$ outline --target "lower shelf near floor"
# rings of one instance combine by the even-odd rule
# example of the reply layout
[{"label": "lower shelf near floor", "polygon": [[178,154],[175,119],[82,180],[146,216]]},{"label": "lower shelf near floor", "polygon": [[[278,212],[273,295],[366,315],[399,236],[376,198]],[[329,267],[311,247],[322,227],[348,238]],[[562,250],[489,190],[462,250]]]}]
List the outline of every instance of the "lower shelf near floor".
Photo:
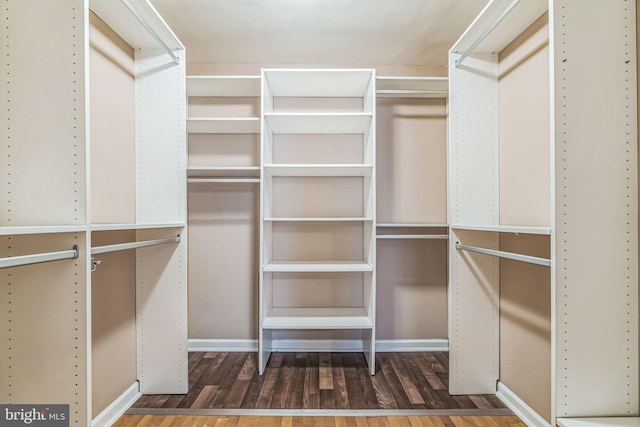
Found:
[{"label": "lower shelf near floor", "polygon": [[272,308],[265,319],[262,325],[264,329],[371,329],[373,325],[372,321],[363,308]]}]

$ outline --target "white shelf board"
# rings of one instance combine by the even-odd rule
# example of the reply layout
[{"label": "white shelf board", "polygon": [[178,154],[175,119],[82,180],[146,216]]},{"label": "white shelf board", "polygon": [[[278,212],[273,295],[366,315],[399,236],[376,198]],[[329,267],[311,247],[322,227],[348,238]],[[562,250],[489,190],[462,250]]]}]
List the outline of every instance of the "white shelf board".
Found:
[{"label": "white shelf board", "polygon": [[229,117],[225,118],[187,118],[187,133],[207,133],[230,134],[243,134],[260,133],[260,117]]},{"label": "white shelf board", "polygon": [[371,175],[373,169],[373,165],[357,164],[296,164],[264,164],[265,173],[274,176],[330,176],[349,177],[358,176],[362,177]]},{"label": "white shelf board", "polygon": [[372,218],[360,217],[265,217],[263,221],[272,222],[363,222],[372,221]]},{"label": "white shelf board", "polygon": [[561,427],[640,427],[640,417],[596,417],[592,418],[557,418],[557,425]]},{"label": "white shelf board", "polygon": [[[161,50],[161,45],[150,34],[122,2],[123,1],[105,0],[90,0],[89,7],[93,12],[133,48]],[[185,49],[180,41],[151,4],[145,0],[129,0],[131,5],[168,47],[174,51]]]},{"label": "white shelf board", "polygon": [[377,227],[396,228],[394,227],[401,228],[439,228],[448,227],[449,225],[445,223],[440,224],[438,223],[377,223]]},{"label": "white shelf board", "polygon": [[451,229],[462,230],[495,232],[512,233],[533,234],[542,235],[551,235],[551,227],[525,226],[491,225],[458,225],[452,224]]},{"label": "white shelf board", "polygon": [[123,224],[118,223],[114,224],[91,224],[91,231],[107,231],[130,230],[157,229],[185,228],[186,224],[184,223],[165,223],[143,224]]},{"label": "white shelf board", "polygon": [[404,239],[409,240],[420,240],[418,239],[427,240],[448,240],[448,235],[437,235],[415,234],[403,234],[401,235],[377,235],[376,238],[379,239],[385,239],[400,240]]},{"label": "white shelf board", "polygon": [[260,167],[256,166],[244,167],[238,167],[231,166],[227,167],[187,167],[187,176],[191,178],[202,177],[200,178],[215,177],[259,177],[260,173]]},{"label": "white shelf board", "polygon": [[[527,28],[548,10],[548,0],[526,0],[518,3],[511,11],[473,51],[477,52],[489,53],[500,52]],[[484,32],[492,26],[507,7],[511,4],[512,0],[492,0],[483,10],[449,51],[462,54],[476,42]]]},{"label": "white shelf board", "polygon": [[264,319],[262,327],[265,329],[372,329],[372,324],[371,320],[367,315],[363,308],[272,308],[266,318]]},{"label": "white shelf board", "polygon": [[377,76],[376,91],[378,97],[415,98],[445,98],[448,94],[448,77],[415,77],[393,76]]},{"label": "white shelf board", "polygon": [[300,69],[296,70],[284,69],[264,69],[265,81],[274,97],[364,97],[369,88],[373,73],[373,69]]},{"label": "white shelf board", "polygon": [[263,267],[263,272],[373,272],[373,266],[363,261],[273,261]]},{"label": "white shelf board", "polygon": [[259,97],[261,92],[261,76],[246,76],[186,76],[186,91],[188,96],[201,97]]},{"label": "white shelf board", "polygon": [[0,226],[0,235],[10,236],[14,235],[49,234],[83,232],[88,230],[87,226],[83,225],[62,225],[58,226]]},{"label": "white shelf board", "polygon": [[219,183],[228,184],[255,184],[261,182],[260,178],[207,178],[201,177],[199,178],[188,178],[187,181],[188,184],[221,184]]},{"label": "white shelf board", "polygon": [[275,133],[294,134],[353,134],[364,133],[371,129],[372,113],[266,113],[264,117],[267,125],[271,131]]}]

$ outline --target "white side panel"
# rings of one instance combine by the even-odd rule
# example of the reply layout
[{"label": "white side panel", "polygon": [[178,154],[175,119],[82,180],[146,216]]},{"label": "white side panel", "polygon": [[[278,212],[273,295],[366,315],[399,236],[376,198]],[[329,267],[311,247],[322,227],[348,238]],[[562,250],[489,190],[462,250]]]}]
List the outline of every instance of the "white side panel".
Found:
[{"label": "white side panel", "polygon": [[499,249],[499,238],[497,233],[478,232],[459,230],[451,230],[450,239],[449,335],[450,342],[449,393],[454,394],[494,394],[496,390],[496,382],[499,377],[499,258],[491,256],[458,250],[454,247],[456,242],[491,249]]},{"label": "white side panel", "polygon": [[552,58],[555,69],[555,148],[556,264],[555,277],[556,299],[556,408],[558,417],[629,416],[638,415],[638,378],[637,169],[635,2],[622,0],[558,0],[553,2],[552,28],[555,50]]},{"label": "white side panel", "polygon": [[86,138],[85,89],[85,56],[87,44],[85,38],[86,11],[83,0],[51,0],[38,5],[20,0],[6,0],[2,6],[2,23],[0,30],[2,42],[0,68],[1,95],[0,158],[2,165],[0,180],[0,226],[72,225],[85,224],[85,142]]},{"label": "white side panel", "polygon": [[[188,389],[187,318],[187,287],[185,279],[187,242],[184,234],[179,244],[169,244],[145,248],[137,250],[137,285],[136,296],[137,356],[138,378],[140,382],[140,389],[143,394],[175,394],[186,393]],[[164,230],[144,230],[137,232],[137,240],[145,240],[172,237]]]},{"label": "white side panel", "polygon": [[[162,51],[148,51],[136,50],[136,162],[137,222],[142,224],[170,222],[184,223],[186,219],[186,133],[185,126],[186,114],[185,75],[184,60],[178,66]],[[178,52],[178,56],[184,56],[184,52]]]},{"label": "white side panel", "polygon": [[462,67],[455,67],[454,63],[458,55],[450,53],[450,83],[449,150],[450,222],[454,224],[498,225],[499,221],[499,204],[498,131],[497,54],[479,54],[470,56]]}]

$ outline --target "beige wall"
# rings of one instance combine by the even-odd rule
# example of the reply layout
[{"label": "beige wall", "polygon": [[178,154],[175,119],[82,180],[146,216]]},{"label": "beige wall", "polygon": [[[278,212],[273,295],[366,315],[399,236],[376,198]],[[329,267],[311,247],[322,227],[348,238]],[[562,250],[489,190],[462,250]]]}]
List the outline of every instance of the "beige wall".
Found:
[{"label": "beige wall", "polygon": [[[550,222],[549,130],[548,31],[546,15],[534,24],[500,54],[500,114],[500,122],[501,194],[500,218],[502,224],[549,226]],[[550,268],[508,260],[500,260],[500,380],[549,422],[551,415],[551,320]],[[549,236],[502,234],[500,240],[500,250],[549,258],[550,245]]]},{"label": "beige wall", "polygon": [[[135,190],[131,184],[134,180],[134,107],[133,50],[97,17],[91,13],[90,22],[91,147],[92,223],[135,222]],[[104,262],[92,275],[92,379],[93,387],[92,404],[93,416],[97,415],[136,380],[135,275],[135,251],[124,251],[96,256]],[[135,232],[104,232],[92,234],[92,245],[96,246],[135,240]]]},{"label": "beige wall", "polygon": [[[121,251],[94,256],[103,263],[92,274],[92,385],[92,408],[94,418],[131,385],[136,381],[136,305],[136,266],[135,251]],[[92,245],[96,246],[135,241],[135,231],[92,233]]]},{"label": "beige wall", "polygon": [[90,98],[91,186],[91,223],[135,223],[135,187],[130,183],[135,182],[135,146],[134,141],[135,123],[135,103],[134,66],[133,49],[129,46],[92,12],[90,18]]}]

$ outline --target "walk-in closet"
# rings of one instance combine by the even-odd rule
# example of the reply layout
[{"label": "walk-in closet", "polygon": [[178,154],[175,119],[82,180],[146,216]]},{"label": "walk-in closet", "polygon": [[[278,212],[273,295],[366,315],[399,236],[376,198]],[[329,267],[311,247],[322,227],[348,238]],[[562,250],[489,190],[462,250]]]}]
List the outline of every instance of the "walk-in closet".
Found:
[{"label": "walk-in closet", "polygon": [[0,211],[0,405],[69,405],[69,426],[263,424],[382,424],[565,427],[637,426],[640,418],[638,250],[638,8],[635,0],[385,0],[325,2],[189,0],[5,0],[0,8]]}]

